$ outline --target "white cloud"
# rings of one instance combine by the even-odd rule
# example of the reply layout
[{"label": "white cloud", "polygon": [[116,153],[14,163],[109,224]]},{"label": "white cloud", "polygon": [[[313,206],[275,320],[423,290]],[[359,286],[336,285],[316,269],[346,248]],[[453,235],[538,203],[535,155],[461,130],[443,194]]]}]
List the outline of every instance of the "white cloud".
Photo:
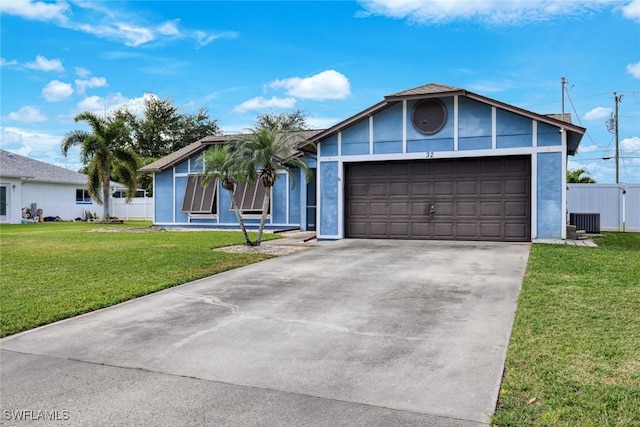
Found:
[{"label": "white cloud", "polygon": [[0,12],[20,16],[27,19],[43,21],[56,20],[63,22],[67,19],[66,15],[70,10],[69,5],[64,0],[59,0],[54,3],[50,2],[25,0],[3,0],[0,4]]},{"label": "white cloud", "polygon": [[48,72],[55,71],[61,72],[64,71],[64,68],[61,61],[58,59],[54,59],[50,60],[45,57],[41,55],[37,55],[35,61],[31,62],[25,64],[25,67],[31,69]]},{"label": "white cloud", "polygon": [[116,110],[125,107],[132,113],[138,116],[142,115],[144,108],[145,99],[148,97],[158,98],[155,94],[147,93],[141,97],[130,99],[118,92],[105,97],[95,96],[88,96],[77,104],[77,111],[89,111],[101,116],[105,114],[111,114]]},{"label": "white cloud", "polygon": [[5,66],[13,66],[18,65],[18,64],[17,60],[13,60],[9,61],[4,58],[0,58],[0,66],[4,67]]},{"label": "white cloud", "polygon": [[269,86],[273,88],[282,88],[286,89],[288,95],[304,99],[324,100],[327,99],[343,99],[350,95],[350,83],[346,76],[334,70],[327,70],[306,78],[295,77],[273,81]]},{"label": "white cloud", "polygon": [[464,0],[358,0],[364,11],[361,16],[377,15],[400,19],[406,19],[412,22],[436,24],[460,20],[470,20],[492,25],[505,25],[524,24],[529,22],[544,21],[560,16],[574,16],[610,5],[615,5],[617,0],[594,0],[587,2],[580,0],[512,0],[508,1],[500,0],[478,0],[474,1]]},{"label": "white cloud", "polygon": [[180,35],[180,32],[177,26],[178,21],[180,20],[175,20],[173,21],[169,21],[164,23],[157,27],[157,30],[160,34],[168,36],[176,36]]},{"label": "white cloud", "polygon": [[253,110],[261,110],[271,108],[290,108],[294,106],[296,102],[296,98],[278,98],[274,96],[270,100],[263,97],[256,97],[246,101],[235,107],[233,111],[235,112],[242,113],[247,112]]},{"label": "white cloud", "polygon": [[102,77],[92,77],[88,79],[75,79],[76,88],[77,92],[81,94],[85,93],[87,88],[91,88],[102,87],[107,86],[106,78]]},{"label": "white cloud", "polygon": [[602,107],[598,106],[587,112],[584,116],[584,120],[597,120],[610,117],[614,109],[607,107]]},{"label": "white cloud", "polygon": [[46,121],[47,117],[36,107],[28,106],[24,106],[17,111],[9,113],[7,117],[9,120],[21,122],[39,122]]},{"label": "white cloud", "polygon": [[65,83],[57,80],[53,80],[44,87],[42,91],[42,95],[46,100],[51,102],[55,102],[63,100],[67,98],[73,94],[73,89],[71,84]]},{"label": "white cloud", "polygon": [[338,123],[344,119],[342,118],[327,118],[311,117],[307,117],[307,124],[313,129],[326,129]]},{"label": "white cloud", "polygon": [[624,16],[629,19],[633,20],[640,23],[640,0],[632,0],[630,3],[622,7],[622,11]]},{"label": "white cloud", "polygon": [[628,64],[626,68],[627,72],[631,74],[634,78],[640,79],[640,62],[638,62],[634,64]]},{"label": "white cloud", "polygon": [[85,79],[89,77],[91,75],[91,71],[83,67],[75,67],[75,71],[77,75],[81,78]]},{"label": "white cloud", "polygon": [[640,137],[632,137],[630,138],[626,138],[620,141],[620,148],[622,152],[629,153],[636,153],[640,154]]},{"label": "white cloud", "polygon": [[101,38],[110,38],[123,41],[125,45],[135,47],[149,42],[155,39],[153,31],[147,28],[120,22],[115,24],[92,26],[94,25],[85,24],[79,25],[78,28],[83,31]]}]

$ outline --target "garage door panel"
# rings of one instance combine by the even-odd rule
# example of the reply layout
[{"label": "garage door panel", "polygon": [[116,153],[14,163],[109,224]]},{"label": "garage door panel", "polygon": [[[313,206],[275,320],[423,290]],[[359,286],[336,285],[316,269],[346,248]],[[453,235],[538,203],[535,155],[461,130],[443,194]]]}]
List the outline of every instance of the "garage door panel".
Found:
[{"label": "garage door panel", "polygon": [[373,217],[378,216],[387,217],[389,214],[388,203],[386,202],[371,202],[369,205],[369,215]]},{"label": "garage door panel", "polygon": [[385,183],[374,182],[369,185],[369,195],[373,197],[385,197],[389,195],[389,191],[388,190],[389,184],[385,182]]},{"label": "garage door panel", "polygon": [[481,217],[500,217],[502,213],[502,202],[486,201],[481,202]]},{"label": "garage door panel", "polygon": [[391,216],[397,216],[408,217],[409,215],[409,203],[405,201],[406,202],[391,202],[390,205],[391,212]]},{"label": "garage door panel", "polygon": [[409,187],[409,183],[407,182],[392,182],[390,185],[390,195],[393,197],[400,196],[404,196],[406,197],[410,195]]},{"label": "garage door panel", "polygon": [[345,186],[345,233],[346,237],[377,238],[491,240],[530,241],[531,204],[530,197],[530,156],[510,157],[401,161],[345,164],[345,175],[348,181]]}]

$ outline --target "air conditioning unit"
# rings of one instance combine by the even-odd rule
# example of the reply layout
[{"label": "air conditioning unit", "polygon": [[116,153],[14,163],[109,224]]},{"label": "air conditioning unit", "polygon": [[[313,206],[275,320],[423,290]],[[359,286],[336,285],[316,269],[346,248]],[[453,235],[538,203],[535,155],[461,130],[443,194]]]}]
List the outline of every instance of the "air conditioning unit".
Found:
[{"label": "air conditioning unit", "polygon": [[569,213],[569,221],[570,225],[575,225],[577,230],[583,230],[588,233],[596,234],[600,234],[600,213]]}]

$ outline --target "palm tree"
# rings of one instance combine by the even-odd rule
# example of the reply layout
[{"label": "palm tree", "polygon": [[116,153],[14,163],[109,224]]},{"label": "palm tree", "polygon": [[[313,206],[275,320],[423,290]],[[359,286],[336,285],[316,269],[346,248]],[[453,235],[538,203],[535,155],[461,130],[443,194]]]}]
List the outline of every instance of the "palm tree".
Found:
[{"label": "palm tree", "polygon": [[236,201],[235,195],[236,183],[241,182],[246,179],[246,174],[242,171],[238,169],[238,164],[234,162],[231,150],[228,145],[219,145],[207,149],[203,154],[200,160],[203,164],[203,174],[202,183],[206,186],[216,182],[217,180],[221,182],[223,188],[229,192],[231,200],[232,208],[235,212],[236,218],[240,226],[247,246],[254,246],[249,237],[243,219]]},{"label": "palm tree", "polygon": [[92,133],[80,130],[72,131],[66,134],[61,143],[61,151],[66,157],[71,147],[80,146],[81,162],[85,165],[88,177],[87,189],[91,197],[104,207],[103,219],[109,219],[110,194],[109,189],[112,172],[116,172],[127,189],[127,202],[135,195],[137,184],[137,170],[141,165],[141,161],[136,152],[126,146],[129,139],[129,130],[125,123],[122,119],[106,120],[90,112],[86,111],[79,114],[73,119],[77,122],[84,121],[91,127]]},{"label": "palm tree", "polygon": [[579,169],[575,170],[567,170],[567,183],[597,183],[594,179],[588,176],[580,176],[583,174],[588,173],[583,169]]},{"label": "palm tree", "polygon": [[295,188],[295,178],[293,174],[293,169],[300,169],[305,172],[308,181],[312,173],[297,148],[306,140],[301,132],[281,132],[281,127],[277,124],[275,125],[251,129],[250,134],[242,135],[232,141],[235,145],[235,150],[232,156],[240,169],[245,172],[249,182],[255,182],[259,179],[266,190],[264,196],[262,208],[262,214],[255,245],[260,246],[270,203],[271,190],[274,185],[279,173],[284,172],[291,176]]}]

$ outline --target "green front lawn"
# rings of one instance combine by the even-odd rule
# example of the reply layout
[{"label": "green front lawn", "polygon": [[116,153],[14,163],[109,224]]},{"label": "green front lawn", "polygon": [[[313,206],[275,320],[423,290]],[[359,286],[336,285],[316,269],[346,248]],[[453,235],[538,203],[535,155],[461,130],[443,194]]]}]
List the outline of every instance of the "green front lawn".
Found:
[{"label": "green front lawn", "polygon": [[[53,223],[48,223],[0,226],[0,336],[8,335],[124,301],[173,286],[266,259],[267,255],[227,253],[211,250],[215,248],[244,243],[240,232],[220,231],[151,231],[148,223],[126,223],[122,225],[105,225],[94,223]],[[276,237],[270,234],[263,236],[267,239]]]},{"label": "green front lawn", "polygon": [[519,301],[497,408],[492,422],[500,426],[640,426],[640,233],[606,233],[604,238],[598,240],[599,248],[552,245],[533,245]]}]

